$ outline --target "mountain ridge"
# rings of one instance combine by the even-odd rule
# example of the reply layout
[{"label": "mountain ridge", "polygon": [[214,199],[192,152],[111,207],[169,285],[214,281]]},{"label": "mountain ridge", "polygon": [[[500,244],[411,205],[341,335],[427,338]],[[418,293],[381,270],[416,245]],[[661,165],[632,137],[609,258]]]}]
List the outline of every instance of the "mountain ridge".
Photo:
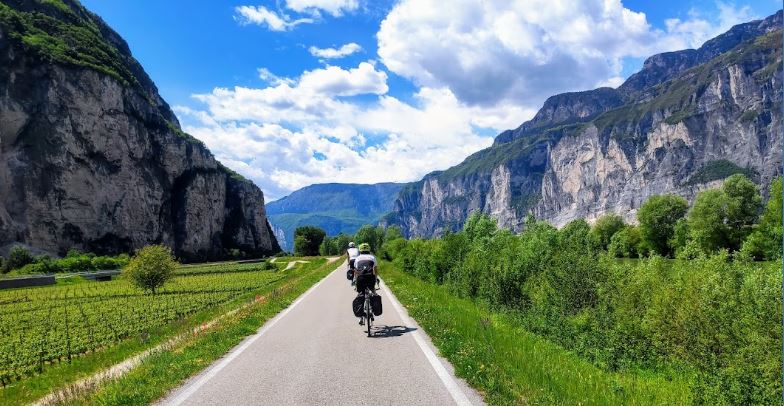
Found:
[{"label": "mountain ridge", "polygon": [[328,235],[353,234],[364,224],[377,224],[381,217],[390,211],[395,197],[404,184],[398,183],[387,182],[375,184],[337,183],[316,184],[304,187],[279,200],[267,203],[266,207],[268,216],[282,247],[288,250],[292,249],[294,231],[298,226],[311,225],[324,229]]},{"label": "mountain ridge", "polygon": [[[654,55],[646,60],[643,68],[617,89],[604,88],[556,95],[549,98],[533,118],[515,129],[501,132],[491,147],[473,154],[460,164],[446,170],[433,172],[402,190],[391,213],[383,218],[383,225],[400,225],[406,235],[415,237],[440,235],[446,230],[460,228],[470,212],[480,210],[496,218],[502,226],[517,230],[524,226],[524,217],[529,213],[559,225],[578,217],[592,218],[607,211],[618,211],[629,221],[634,221],[634,214],[641,201],[653,194],[674,192],[690,198],[719,178],[700,183],[686,184],[689,177],[701,168],[718,165],[713,161],[725,160],[743,170],[750,169],[759,174],[756,181],[765,186],[772,176],[780,173],[781,158],[775,152],[781,146],[780,115],[781,95],[776,89],[781,80],[781,37],[782,15],[780,11],[768,18],[738,25],[704,44],[700,49]],[[730,141],[726,135],[731,133],[739,138]]]}]

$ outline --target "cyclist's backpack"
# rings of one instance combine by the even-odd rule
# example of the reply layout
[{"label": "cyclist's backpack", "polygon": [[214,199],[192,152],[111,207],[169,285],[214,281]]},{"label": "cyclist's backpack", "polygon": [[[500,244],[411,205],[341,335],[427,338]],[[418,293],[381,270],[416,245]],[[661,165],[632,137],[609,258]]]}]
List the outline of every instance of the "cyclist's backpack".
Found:
[{"label": "cyclist's backpack", "polygon": [[374,315],[374,316],[378,316],[382,315],[382,303],[381,296],[379,295],[373,295],[370,300],[372,311]]},{"label": "cyclist's backpack", "polygon": [[355,267],[359,272],[360,275],[364,275],[373,274],[373,270],[375,263],[371,260],[364,259],[355,262]]},{"label": "cyclist's backpack", "polygon": [[354,313],[355,317],[362,317],[364,314],[364,296],[362,295],[358,295],[352,302],[352,309]]}]

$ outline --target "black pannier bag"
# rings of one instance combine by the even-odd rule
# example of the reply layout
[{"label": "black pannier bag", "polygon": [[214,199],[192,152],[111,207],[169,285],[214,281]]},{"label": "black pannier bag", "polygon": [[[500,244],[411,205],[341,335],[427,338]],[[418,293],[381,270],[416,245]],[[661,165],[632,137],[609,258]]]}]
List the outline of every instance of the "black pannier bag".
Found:
[{"label": "black pannier bag", "polygon": [[353,270],[349,269],[348,271],[347,269],[347,273],[346,275],[348,280],[352,280],[353,278],[353,274],[354,274]]},{"label": "black pannier bag", "polygon": [[373,296],[372,296],[370,301],[372,310],[374,316],[378,316],[382,315],[382,300],[380,295],[375,295]]},{"label": "black pannier bag", "polygon": [[362,317],[364,314],[364,296],[360,295],[358,295],[352,302],[352,309],[356,317]]}]

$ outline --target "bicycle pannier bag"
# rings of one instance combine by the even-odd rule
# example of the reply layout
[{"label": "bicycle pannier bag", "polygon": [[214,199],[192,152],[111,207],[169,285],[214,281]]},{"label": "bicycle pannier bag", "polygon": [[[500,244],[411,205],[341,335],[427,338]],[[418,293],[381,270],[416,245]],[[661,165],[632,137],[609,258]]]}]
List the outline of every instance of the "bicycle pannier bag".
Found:
[{"label": "bicycle pannier bag", "polygon": [[382,315],[382,300],[380,295],[375,295],[373,296],[372,296],[370,301],[372,310],[374,316],[378,316]]},{"label": "bicycle pannier bag", "polygon": [[364,312],[364,298],[362,295],[358,295],[352,302],[352,309],[354,313],[355,317],[362,317]]}]

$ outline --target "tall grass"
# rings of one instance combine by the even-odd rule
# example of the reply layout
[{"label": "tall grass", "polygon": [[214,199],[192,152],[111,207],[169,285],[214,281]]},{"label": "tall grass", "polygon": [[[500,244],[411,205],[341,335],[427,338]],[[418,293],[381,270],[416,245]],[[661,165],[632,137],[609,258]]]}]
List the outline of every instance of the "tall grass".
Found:
[{"label": "tall grass", "polygon": [[500,405],[519,404],[566,404],[571,405],[666,404],[671,405],[691,403],[688,376],[631,372],[608,372],[556,344],[526,330],[516,316],[505,312],[493,311],[487,306],[453,296],[446,287],[426,282],[398,270],[393,264],[384,263],[382,267],[384,280],[411,314],[426,331],[440,351],[455,367],[457,373],[484,394],[487,403]]}]

